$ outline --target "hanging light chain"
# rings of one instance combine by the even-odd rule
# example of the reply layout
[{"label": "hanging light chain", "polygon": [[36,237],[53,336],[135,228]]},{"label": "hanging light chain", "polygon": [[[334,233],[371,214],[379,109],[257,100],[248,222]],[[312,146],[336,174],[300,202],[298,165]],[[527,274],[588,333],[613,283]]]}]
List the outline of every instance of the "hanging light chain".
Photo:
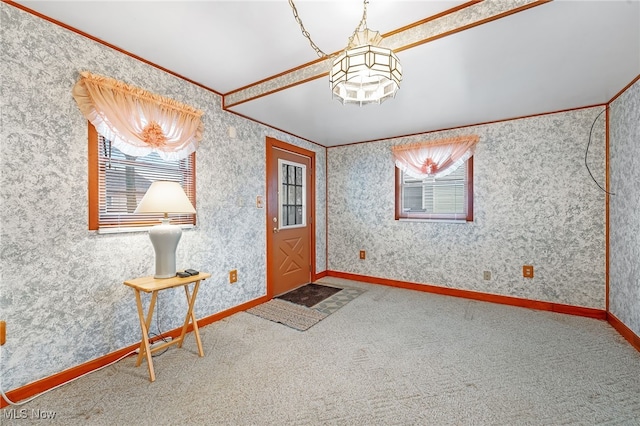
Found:
[{"label": "hanging light chain", "polygon": [[367,6],[369,2],[369,0],[364,0],[363,3],[363,15],[361,20],[357,27],[355,29],[352,35],[350,36],[347,48],[349,48],[353,42],[353,40],[356,36],[358,32],[367,29],[367,25],[366,21],[367,15]]},{"label": "hanging light chain", "polygon": [[[312,40],[310,34],[306,29],[303,24],[293,0],[288,0],[293,12],[294,17],[300,28],[304,37],[307,38],[311,46],[320,58],[328,57],[329,56],[318,47]],[[349,43],[347,47],[352,43],[357,33],[362,29],[366,29],[367,5],[369,2],[369,0],[364,0],[364,5],[363,14],[362,18],[360,22],[349,39]]]},{"label": "hanging light chain", "polygon": [[315,51],[320,58],[329,56],[321,50],[312,40],[310,34],[306,29],[303,24],[301,19],[298,14],[298,12],[293,0],[289,0],[289,3],[292,9],[294,17],[301,29],[303,36],[307,38],[311,46]]}]

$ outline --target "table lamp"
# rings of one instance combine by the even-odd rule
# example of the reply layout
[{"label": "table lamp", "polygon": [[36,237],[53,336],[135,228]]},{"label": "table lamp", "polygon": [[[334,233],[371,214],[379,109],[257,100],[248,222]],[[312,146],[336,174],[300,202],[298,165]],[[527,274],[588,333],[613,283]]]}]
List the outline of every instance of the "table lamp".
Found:
[{"label": "table lamp", "polygon": [[196,213],[196,211],[179,183],[167,181],[154,181],[138,205],[134,213],[161,213],[165,215],[160,224],[152,227],[149,231],[149,236],[155,251],[155,273],[154,278],[170,278],[176,276],[176,249],[182,234],[181,226],[170,224],[169,213]]}]

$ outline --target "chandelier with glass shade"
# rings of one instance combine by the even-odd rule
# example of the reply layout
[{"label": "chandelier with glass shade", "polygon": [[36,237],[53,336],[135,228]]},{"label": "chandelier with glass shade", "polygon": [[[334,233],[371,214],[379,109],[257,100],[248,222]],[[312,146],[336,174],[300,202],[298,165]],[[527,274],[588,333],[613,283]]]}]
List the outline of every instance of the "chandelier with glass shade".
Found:
[{"label": "chandelier with glass shade", "polygon": [[[330,86],[333,97],[345,104],[365,105],[370,104],[379,104],[390,98],[395,97],[402,79],[402,68],[399,60],[392,50],[381,46],[383,38],[378,31],[373,31],[368,28],[366,21],[368,0],[364,0],[363,16],[359,24],[349,39],[346,48],[333,59],[329,75]],[[312,47],[320,57],[330,57],[317,47],[311,39],[310,35],[303,25],[293,1],[289,0],[294,16],[300,27],[304,36],[308,39]]]}]

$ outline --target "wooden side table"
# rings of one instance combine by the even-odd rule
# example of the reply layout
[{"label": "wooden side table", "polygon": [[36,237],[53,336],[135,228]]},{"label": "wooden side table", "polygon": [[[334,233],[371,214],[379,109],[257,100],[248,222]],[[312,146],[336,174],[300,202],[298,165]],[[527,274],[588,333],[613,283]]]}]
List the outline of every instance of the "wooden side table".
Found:
[{"label": "wooden side table", "polygon": [[[182,278],[178,276],[164,279],[156,279],[152,276],[133,279],[125,281],[124,285],[128,286],[134,289],[142,334],[142,338],[137,359],[136,366],[140,366],[144,356],[147,360],[149,373],[151,382],[155,381],[155,374],[151,354],[174,344],[181,348],[187,331],[188,325],[192,324],[200,358],[204,355],[197,322],[193,310],[199,287],[201,281],[210,277],[211,273],[200,272],[198,275]],[[148,331],[151,323],[158,293],[161,290],[178,287],[184,287],[188,306],[187,313],[183,324],[181,333],[179,337],[159,345],[153,348],[150,347]],[[145,316],[142,304],[141,296],[141,292],[152,293],[147,315]],[[189,293],[189,284],[194,283],[193,292]]]}]

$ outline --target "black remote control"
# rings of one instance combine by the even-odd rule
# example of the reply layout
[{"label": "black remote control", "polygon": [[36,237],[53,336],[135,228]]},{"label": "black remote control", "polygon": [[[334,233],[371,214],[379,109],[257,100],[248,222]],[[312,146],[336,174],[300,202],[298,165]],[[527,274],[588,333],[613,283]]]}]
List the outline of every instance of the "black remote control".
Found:
[{"label": "black remote control", "polygon": [[187,269],[183,272],[190,274],[188,275],[194,276],[199,274],[199,271],[192,269]]}]

